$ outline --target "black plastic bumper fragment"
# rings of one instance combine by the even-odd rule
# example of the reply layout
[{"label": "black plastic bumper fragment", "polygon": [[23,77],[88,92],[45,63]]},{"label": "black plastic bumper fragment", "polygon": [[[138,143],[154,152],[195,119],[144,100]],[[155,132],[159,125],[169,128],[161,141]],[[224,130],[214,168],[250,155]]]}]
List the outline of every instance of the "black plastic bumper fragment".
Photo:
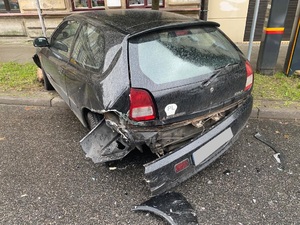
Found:
[{"label": "black plastic bumper fragment", "polygon": [[[197,137],[186,145],[154,161],[144,165],[145,169],[145,178],[150,187],[151,193],[153,195],[157,195],[164,192],[173,187],[186,180],[203,169],[215,160],[229,148],[237,138],[239,133],[246,124],[252,110],[253,98],[249,97],[247,100],[219,124],[203,135]],[[179,172],[175,172],[175,167],[181,162],[188,162],[188,167]]]},{"label": "black plastic bumper fragment", "polygon": [[124,144],[121,149],[118,143],[122,143],[122,139],[120,134],[114,131],[107,125],[105,120],[102,120],[99,124],[86,135],[80,142],[80,144],[85,153],[87,158],[91,158],[94,163],[101,163],[121,159],[127,155],[132,149],[131,147]]},{"label": "black plastic bumper fragment", "polygon": [[198,223],[196,213],[190,204],[182,194],[174,192],[166,192],[166,193],[153,197],[140,205],[133,208],[133,211],[146,211],[151,212],[165,219],[169,224],[174,225],[197,225]]}]

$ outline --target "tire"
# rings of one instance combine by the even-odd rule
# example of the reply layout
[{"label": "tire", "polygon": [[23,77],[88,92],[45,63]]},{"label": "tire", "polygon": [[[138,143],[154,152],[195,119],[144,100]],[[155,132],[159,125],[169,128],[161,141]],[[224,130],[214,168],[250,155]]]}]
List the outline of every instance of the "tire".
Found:
[{"label": "tire", "polygon": [[97,126],[101,121],[102,119],[103,121],[103,116],[99,114],[95,113],[89,111],[86,116],[86,118],[87,124],[89,129],[91,130]]},{"label": "tire", "polygon": [[43,69],[42,70],[43,75],[43,79],[44,89],[47,90],[54,90],[54,89],[50,82],[49,81],[49,80],[46,75]]}]

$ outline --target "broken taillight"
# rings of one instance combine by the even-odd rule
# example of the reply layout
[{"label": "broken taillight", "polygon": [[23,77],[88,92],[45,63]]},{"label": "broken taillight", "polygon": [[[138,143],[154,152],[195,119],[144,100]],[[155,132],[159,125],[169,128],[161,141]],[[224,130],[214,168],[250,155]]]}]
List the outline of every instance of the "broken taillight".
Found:
[{"label": "broken taillight", "polygon": [[135,121],[143,121],[152,120],[156,118],[156,112],[154,104],[152,98],[149,93],[148,91],[141,89],[130,88],[130,108],[129,115],[130,119],[134,120]]},{"label": "broken taillight", "polygon": [[250,61],[246,61],[246,71],[247,75],[246,82],[244,90],[245,91],[250,90],[253,84],[253,79],[254,77],[252,68],[249,62]]}]

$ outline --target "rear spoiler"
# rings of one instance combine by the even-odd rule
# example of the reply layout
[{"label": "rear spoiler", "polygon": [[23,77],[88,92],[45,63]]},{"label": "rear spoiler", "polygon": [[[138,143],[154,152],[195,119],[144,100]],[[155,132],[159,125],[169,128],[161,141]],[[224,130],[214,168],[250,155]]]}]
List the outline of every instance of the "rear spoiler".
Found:
[{"label": "rear spoiler", "polygon": [[129,35],[128,39],[144,34],[150,33],[156,31],[161,31],[167,29],[173,28],[177,28],[196,27],[219,27],[220,25],[219,23],[211,21],[207,21],[197,20],[198,21],[189,22],[181,23],[183,22],[178,23],[174,23],[166,25],[160,26],[146,30]]}]

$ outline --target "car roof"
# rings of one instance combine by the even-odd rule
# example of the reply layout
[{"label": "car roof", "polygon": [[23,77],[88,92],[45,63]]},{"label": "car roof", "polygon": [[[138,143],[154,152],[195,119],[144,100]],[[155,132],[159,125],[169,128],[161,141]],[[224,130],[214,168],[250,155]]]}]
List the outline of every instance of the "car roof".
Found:
[{"label": "car roof", "polygon": [[191,17],[185,16],[179,14],[162,11],[154,10],[134,10],[105,10],[88,12],[73,14],[66,18],[77,18],[81,20],[90,21],[97,24],[99,20],[103,24],[112,27],[122,33],[130,35],[155,29],[160,28],[166,27],[170,27],[186,25],[200,25],[219,26],[219,24],[214,22],[209,22],[196,19]]}]

